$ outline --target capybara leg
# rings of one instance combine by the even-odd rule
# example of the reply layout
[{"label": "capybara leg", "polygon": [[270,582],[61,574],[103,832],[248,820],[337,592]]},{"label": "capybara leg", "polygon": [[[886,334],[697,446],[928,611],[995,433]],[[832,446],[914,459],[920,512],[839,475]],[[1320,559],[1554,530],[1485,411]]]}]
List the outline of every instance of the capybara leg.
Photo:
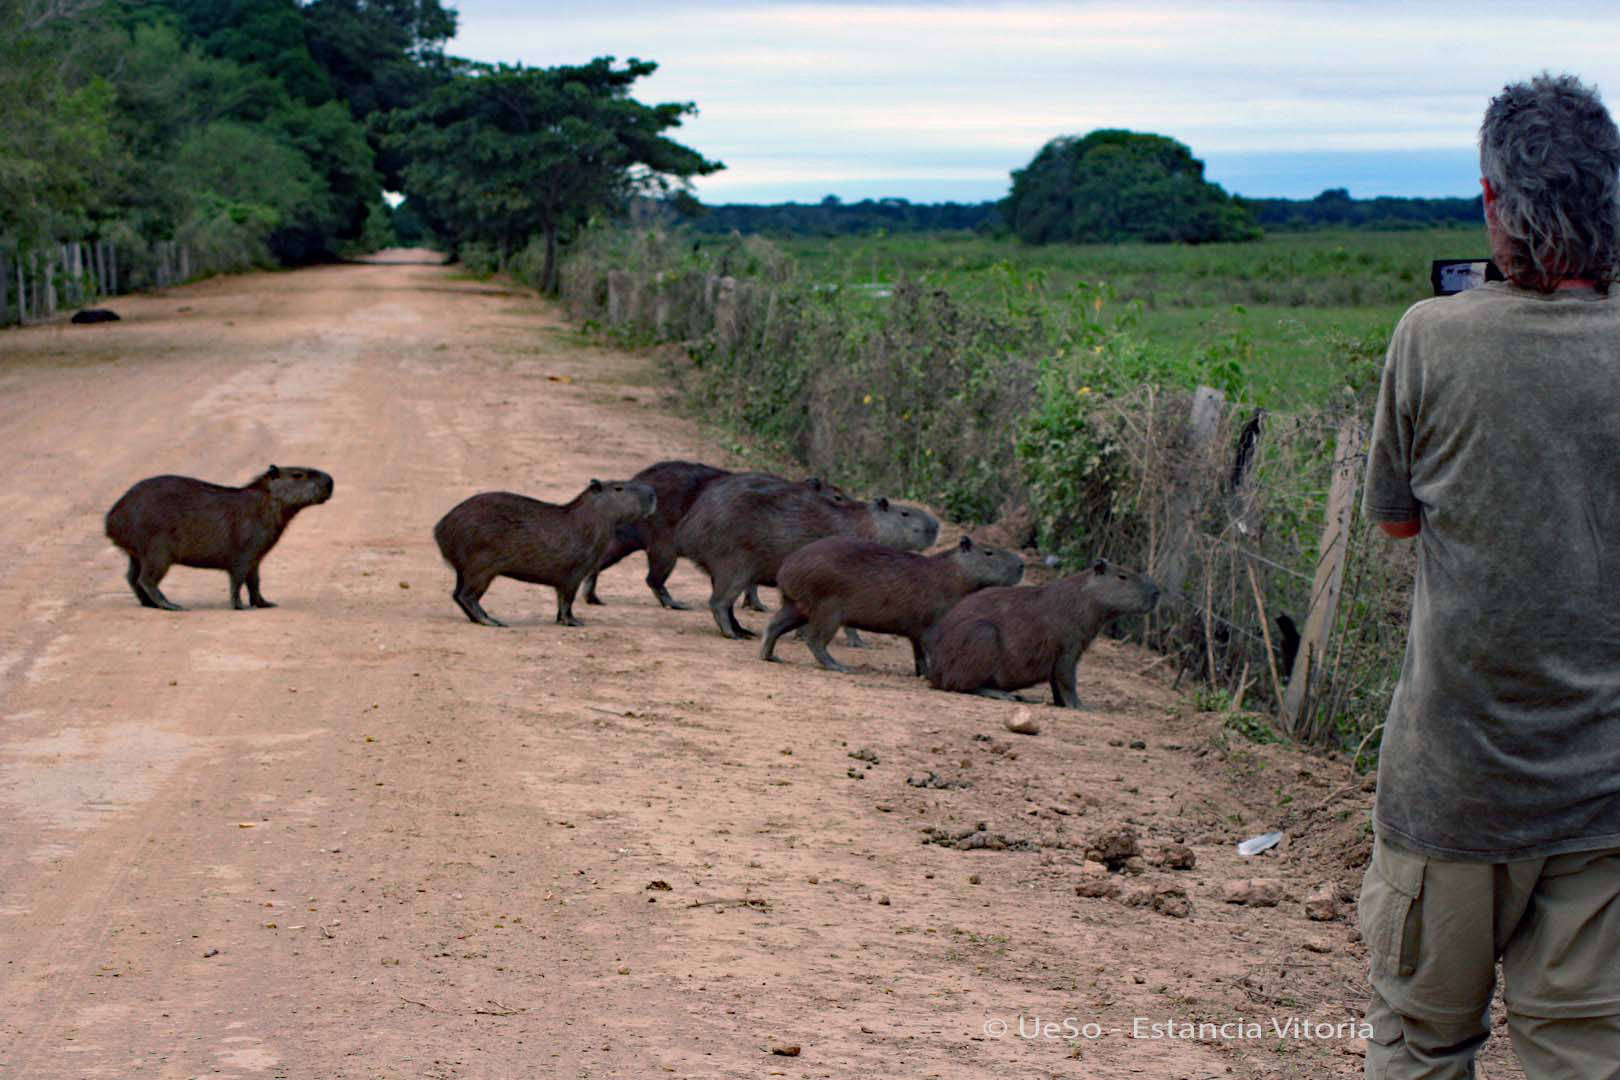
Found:
[{"label": "capybara leg", "polygon": [[828,654],[827,646],[838,629],[838,622],[821,619],[815,619],[807,626],[805,634],[807,645],[814,658],[825,669],[841,673],[849,673],[849,669]]},{"label": "capybara leg", "polygon": [[573,614],[573,605],[578,585],[568,587],[557,587],[558,606],[555,621],[561,625],[573,627],[580,627],[586,625]]},{"label": "capybara leg", "polygon": [[175,611],[184,610],[181,606],[169,601],[159,588],[159,583],[169,568],[170,563],[157,559],[149,558],[142,563],[140,576],[138,580],[139,586],[158,608]]},{"label": "capybara leg", "polygon": [[278,606],[263,596],[260,590],[260,579],[259,570],[256,565],[245,574],[245,583],[247,587],[250,604],[256,608],[273,608]]},{"label": "capybara leg", "polygon": [[928,667],[926,653],[920,641],[913,637],[911,644],[914,655],[915,674],[920,677],[926,677],[928,673]]},{"label": "capybara leg", "polygon": [[1008,692],[1000,689],[988,686],[982,686],[971,692],[977,695],[1007,701],[1016,701],[1021,699]]},{"label": "capybara leg", "polygon": [[774,661],[774,647],[780,635],[796,628],[803,626],[807,620],[799,609],[791,601],[787,601],[771,620],[763,639],[760,654],[761,660]]},{"label": "capybara leg", "polygon": [[486,577],[469,581],[465,579],[462,573],[458,569],[456,584],[452,597],[470,621],[482,625],[502,628],[505,624],[493,618],[481,607],[479,600],[488,587],[492,578]]},{"label": "capybara leg", "polygon": [[860,636],[855,627],[845,627],[846,642],[850,648],[867,648],[871,647]]},{"label": "capybara leg", "polygon": [[597,582],[597,573],[592,573],[585,581],[583,586],[585,602],[589,605],[603,605],[603,602],[597,594],[596,588]]},{"label": "capybara leg", "polygon": [[749,585],[744,593],[742,605],[746,610],[758,612],[765,612],[769,610],[760,599],[757,585]]},{"label": "capybara leg", "polygon": [[1049,679],[1054,705],[1072,709],[1080,709],[1076,686],[1076,669],[1078,661],[1078,654],[1073,657],[1059,656]]},{"label": "capybara leg", "polygon": [[650,545],[647,549],[648,571],[645,581],[662,607],[673,610],[689,610],[689,606],[674,599],[666,588],[666,582],[676,566],[678,557],[672,544],[665,543]]},{"label": "capybara leg", "polygon": [[732,639],[748,639],[758,636],[738,622],[734,609],[737,598],[750,584],[745,571],[741,573],[722,570],[720,575],[713,578],[713,587],[709,607],[723,635]]},{"label": "capybara leg", "polygon": [[140,582],[140,562],[132,555],[129,560],[129,567],[126,579],[141,605],[150,608],[159,608],[158,604],[151,599],[144,590]]}]

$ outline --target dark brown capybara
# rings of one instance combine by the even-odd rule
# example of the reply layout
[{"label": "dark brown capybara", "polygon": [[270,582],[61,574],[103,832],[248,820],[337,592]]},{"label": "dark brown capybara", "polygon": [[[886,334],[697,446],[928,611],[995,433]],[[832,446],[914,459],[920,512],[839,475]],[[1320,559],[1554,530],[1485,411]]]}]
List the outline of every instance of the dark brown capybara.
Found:
[{"label": "dark brown capybara", "polygon": [[783,633],[805,625],[808,648],[823,668],[844,673],[848,671],[825,651],[838,628],[844,626],[906,637],[912,644],[917,676],[927,672],[922,640],[927,631],[962,597],[986,587],[1015,585],[1023,576],[1023,560],[1013,552],[977,544],[965,534],[955,547],[930,556],[901,551],[870,542],[838,537],[823,538],[795,551],[783,563],[777,578],[784,604],[770,624],[762,644],[760,659],[772,660],[776,639]]},{"label": "dark brown capybara", "polygon": [[628,481],[593,481],[568,504],[556,505],[510,492],[488,492],[471,496],[449,511],[434,527],[434,537],[444,558],[457,573],[452,598],[471,621],[488,626],[505,626],[482,609],[479,600],[496,577],[504,576],[527,583],[554,586],[558,597],[557,624],[581,626],[571,607],[580,584],[597,569],[619,525],[640,520],[655,512],[657,495],[650,485]]},{"label": "dark brown capybara", "polygon": [[835,502],[801,484],[740,474],[710,483],[680,523],[676,533],[677,552],[701,566],[711,577],[712,589],[709,607],[722,634],[731,639],[757,636],[738,623],[733,606],[738,596],[752,585],[775,585],[782,562],[797,549],[824,537],[842,535],[911,551],[928,547],[938,535],[938,521],[925,511],[886,500]]},{"label": "dark brown capybara", "polygon": [[[657,462],[640,471],[631,480],[651,486],[657,495],[657,510],[648,518],[619,526],[597,572],[593,572],[584,583],[585,603],[599,605],[603,603],[596,591],[597,574],[637,551],[646,550],[648,565],[646,583],[662,607],[675,610],[687,610],[689,606],[674,599],[667,590],[666,583],[676,564],[675,531],[679,522],[707,486],[715,480],[734,475],[765,476],[769,474],[740,474],[705,464],[679,460]],[[849,501],[841,489],[813,477],[803,483],[835,501]],[[744,596],[744,606],[756,610],[766,610],[751,587]],[[782,481],[781,477],[769,477],[773,481]]]},{"label": "dark brown capybara", "polygon": [[1086,570],[1037,587],[984,589],[957,602],[924,638],[929,680],[934,688],[1008,699],[1013,691],[1048,680],[1055,705],[1078,709],[1075,681],[1078,660],[1102,627],[1118,614],[1150,612],[1158,600],[1159,588],[1150,577],[1099,560]]},{"label": "dark brown capybara", "polygon": [[164,596],[158,585],[172,565],[223,570],[229,574],[231,606],[243,610],[239,592],[245,583],[251,607],[275,607],[260,592],[259,565],[297,513],[305,507],[326,502],[334,491],[333,477],[315,468],[271,466],[244,487],[228,487],[186,477],[166,475],[145,479],[132,486],[111,508],[105,517],[105,534],[129,556],[128,583],[143,607],[184,610]]}]

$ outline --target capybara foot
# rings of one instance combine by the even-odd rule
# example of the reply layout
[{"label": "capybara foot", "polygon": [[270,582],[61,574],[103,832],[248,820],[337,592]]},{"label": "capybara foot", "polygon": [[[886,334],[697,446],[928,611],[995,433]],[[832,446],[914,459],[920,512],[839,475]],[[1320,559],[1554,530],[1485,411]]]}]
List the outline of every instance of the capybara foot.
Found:
[{"label": "capybara foot", "polygon": [[276,608],[278,605],[261,596],[251,600],[251,606],[257,608]]},{"label": "capybara foot", "polygon": [[556,622],[560,625],[572,627],[581,627],[585,625],[584,622],[571,614],[565,615],[559,614],[556,618]]},{"label": "capybara foot", "polygon": [[860,635],[857,630],[852,627],[846,627],[845,630],[847,646],[853,648],[872,648]]},{"label": "capybara foot", "polygon": [[981,687],[973,691],[974,694],[999,700],[1010,701],[1021,701],[1022,699],[1015,695],[1006,691],[990,687]]},{"label": "capybara foot", "polygon": [[604,603],[594,591],[586,594],[584,598],[585,602],[589,605],[604,606]]}]

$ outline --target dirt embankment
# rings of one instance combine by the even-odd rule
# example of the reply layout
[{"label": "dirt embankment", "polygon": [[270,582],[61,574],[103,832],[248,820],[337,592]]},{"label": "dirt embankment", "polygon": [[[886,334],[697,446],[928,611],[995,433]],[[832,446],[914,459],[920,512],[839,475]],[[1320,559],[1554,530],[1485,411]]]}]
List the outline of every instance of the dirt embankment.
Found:
[{"label": "dirt embankment", "polygon": [[[1313,922],[1302,902],[1318,885],[1352,883],[1367,802],[1340,765],[1223,737],[1214,718],[1189,715],[1147,653],[1101,641],[1081,665],[1079,714],[1036,707],[1040,736],[1009,735],[1006,704],[928,691],[898,640],[861,653],[833,646],[857,674],[829,675],[787,641],[774,667],[717,634],[706,611],[663,611],[644,588],[640,556],[602,575],[603,608],[579,606],[583,630],[554,626],[550,591],[499,581],[484,601],[511,629],[472,626],[455,607],[429,530],[443,511],[474,491],[505,487],[556,501],[669,456],[727,461],[698,427],[671,414],[644,359],[584,345],[543,302],[431,266],[370,265],[232,278],[118,303],[123,323],[0,333],[0,536],[9,558],[0,603],[16,614],[0,631],[0,1077],[707,1077],[1354,1076],[1360,1071],[1353,1037],[1132,1035],[1134,1022],[1343,1024],[1360,1018],[1363,961],[1344,918]],[[223,573],[175,569],[163,588],[187,613],[139,608],[100,517],[134,479],[166,471],[240,483],[270,463],[315,465],[336,477],[336,497],[298,518],[262,570],[275,610],[230,611]],[[1115,875],[1082,866],[1095,842],[1130,829],[1142,850]],[[1295,830],[1279,853],[1240,861],[1234,841],[1285,824]],[[1234,880],[1275,878],[1276,907],[1224,902]],[[684,564],[669,584],[677,598],[702,600],[707,582]],[[1161,858],[1184,844],[1195,865],[1178,871]]]}]

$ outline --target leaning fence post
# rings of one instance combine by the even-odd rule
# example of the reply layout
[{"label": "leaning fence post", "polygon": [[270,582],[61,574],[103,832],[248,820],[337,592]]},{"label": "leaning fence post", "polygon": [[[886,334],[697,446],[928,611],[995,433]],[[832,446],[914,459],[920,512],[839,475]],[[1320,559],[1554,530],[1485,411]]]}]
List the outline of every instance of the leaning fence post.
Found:
[{"label": "leaning fence post", "polygon": [[1282,715],[1291,733],[1297,738],[1306,738],[1310,703],[1318,660],[1325,655],[1329,635],[1334,623],[1346,560],[1364,436],[1361,422],[1347,418],[1339,428],[1333,462],[1333,473],[1308,614],[1283,702]]},{"label": "leaning fence post", "polygon": [[1207,386],[1199,386],[1195,393],[1189,417],[1185,445],[1186,459],[1176,476],[1168,504],[1164,544],[1152,572],[1168,597],[1179,597],[1188,575],[1196,530],[1202,462],[1204,453],[1216,437],[1225,400],[1223,392]]}]

